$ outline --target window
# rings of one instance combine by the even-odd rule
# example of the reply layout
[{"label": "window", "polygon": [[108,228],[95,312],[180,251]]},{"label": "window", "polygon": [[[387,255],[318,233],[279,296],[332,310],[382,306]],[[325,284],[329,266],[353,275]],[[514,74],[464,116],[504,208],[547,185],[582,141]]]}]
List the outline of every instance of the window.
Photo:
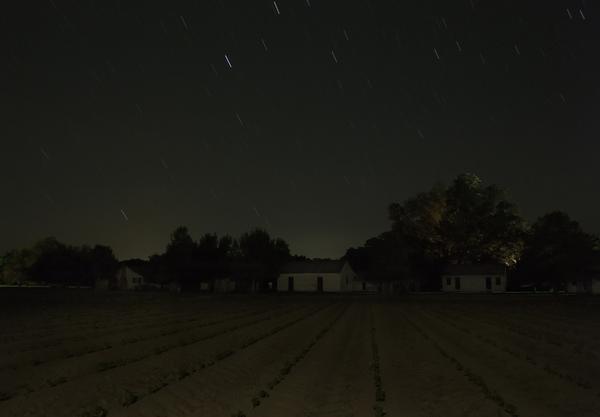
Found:
[{"label": "window", "polygon": [[293,276],[289,276],[288,279],[288,290],[289,292],[293,292],[294,290],[294,278]]},{"label": "window", "polygon": [[502,281],[500,276],[497,276],[495,280],[495,284],[498,286],[502,284],[501,283]]},{"label": "window", "polygon": [[461,288],[461,282],[460,277],[455,277],[455,288],[456,290],[460,290]]},{"label": "window", "polygon": [[485,286],[486,286],[486,290],[491,290],[492,286],[492,278],[490,277],[486,277]]},{"label": "window", "polygon": [[452,278],[448,277],[446,279],[446,285],[449,286],[451,285],[451,279]]},{"label": "window", "polygon": [[323,277],[319,276],[317,278],[317,290],[318,292],[322,292],[323,290]]}]

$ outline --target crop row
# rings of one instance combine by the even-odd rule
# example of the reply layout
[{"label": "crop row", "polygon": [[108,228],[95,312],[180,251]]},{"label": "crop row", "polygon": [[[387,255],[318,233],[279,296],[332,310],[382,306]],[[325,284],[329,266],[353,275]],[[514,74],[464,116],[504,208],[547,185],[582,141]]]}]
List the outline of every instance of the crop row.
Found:
[{"label": "crop row", "polygon": [[[512,319],[506,316],[502,316],[502,321],[486,318],[484,313],[478,314],[476,318],[470,317],[462,317],[466,312],[460,312],[461,318],[472,321],[486,324],[521,336],[532,340],[568,350],[569,354],[579,355],[588,359],[600,361],[600,357],[590,349],[584,349],[583,346],[589,344],[580,338],[581,332],[576,336],[566,337],[564,331],[560,335],[550,331],[542,329],[541,323],[535,326],[529,326],[518,322],[517,319]],[[587,331],[585,334],[589,337],[593,334]],[[552,324],[557,327],[557,322]],[[570,345],[575,348],[571,348],[566,345]],[[445,311],[444,314],[449,314]],[[571,329],[564,329],[570,331]]]},{"label": "crop row", "polygon": [[[340,319],[344,314],[348,307],[346,306],[326,326],[317,333],[313,339],[290,360],[286,361],[275,378],[268,383],[266,387],[258,392],[251,400],[252,409],[260,406],[261,402],[270,396],[269,392],[274,390],[277,386],[283,382],[293,369],[296,366],[302,361],[311,350],[331,329]],[[232,415],[232,417],[246,417],[246,414],[240,410]]]},{"label": "crop row", "polygon": [[[126,407],[131,405],[143,398],[154,393],[175,382],[179,381],[230,357],[235,354],[302,321],[307,319],[330,307],[331,306],[322,306],[299,317],[272,328],[256,336],[251,337],[236,347],[229,347],[216,353],[209,360],[201,360],[184,368],[180,368],[173,372],[164,372],[160,375],[156,375],[151,380],[146,382],[146,387],[135,393],[128,390],[123,390],[119,403],[121,406]],[[102,407],[95,406],[81,411],[80,417],[93,417],[98,416],[103,417],[108,414],[108,410],[101,411]],[[228,332],[236,330],[244,325],[236,328],[231,328]]]},{"label": "crop row", "polygon": [[518,417],[517,408],[516,406],[508,402],[498,393],[492,390],[481,376],[477,375],[475,372],[468,368],[450,353],[443,349],[441,345],[419,326],[411,320],[404,316],[405,320],[426,340],[430,342],[440,354],[454,365],[456,369],[464,375],[471,383],[479,388],[485,397],[494,402],[511,416]]},{"label": "crop row", "polygon": [[[261,310],[259,311],[241,313],[216,320],[202,322],[181,327],[171,328],[167,328],[142,335],[125,337],[118,340],[108,340],[96,342],[56,352],[46,352],[46,358],[39,352],[28,363],[33,366],[38,366],[58,360],[75,358],[94,353],[110,349],[117,346],[123,346],[144,341],[158,338],[218,324],[245,316],[250,316],[263,313],[270,310]],[[0,367],[0,371],[8,369],[17,369],[18,365],[14,360],[12,363]],[[33,350],[25,350],[20,353],[25,354],[29,352],[34,354]],[[200,317],[186,321],[193,322],[201,320]],[[65,342],[61,341],[52,344],[59,345]],[[34,350],[41,350],[42,348]]]},{"label": "crop row", "polygon": [[376,335],[376,329],[374,325],[372,311],[370,311],[370,335],[371,343],[372,361],[371,368],[373,373],[375,392],[375,399],[376,403],[373,407],[375,417],[382,417],[386,414],[381,403],[385,401],[385,393],[382,382],[380,364],[380,358]]},{"label": "crop row", "polygon": [[[268,317],[258,317],[252,320],[236,324],[207,334],[197,335],[191,335],[172,342],[157,346],[153,350],[139,351],[135,352],[135,355],[123,357],[114,360],[98,362],[93,372],[103,372],[144,360],[149,357],[161,354],[177,348],[180,348],[211,339],[263,321],[270,320],[282,312],[270,310]],[[0,394],[0,401],[4,401],[20,395],[29,394],[45,387],[34,388],[26,385],[25,389],[11,393],[5,392]],[[53,387],[65,383],[76,378],[69,379],[65,376],[57,376],[46,381],[46,386]],[[258,316],[266,313],[262,311],[253,314],[250,316]],[[77,378],[85,375],[81,373],[75,376]],[[225,319],[217,321],[221,323],[229,320]],[[207,327],[216,323],[212,323],[202,327]],[[292,312],[298,309],[291,309]]]},{"label": "crop row", "polygon": [[476,338],[480,341],[517,359],[526,361],[533,366],[543,370],[549,374],[554,376],[581,388],[586,389],[591,389],[592,385],[590,382],[580,377],[576,377],[565,372],[560,371],[548,364],[541,366],[534,357],[526,353],[521,353],[505,345],[502,345],[496,341],[471,329],[459,325],[452,320],[440,316],[436,316],[437,319],[462,332]]}]

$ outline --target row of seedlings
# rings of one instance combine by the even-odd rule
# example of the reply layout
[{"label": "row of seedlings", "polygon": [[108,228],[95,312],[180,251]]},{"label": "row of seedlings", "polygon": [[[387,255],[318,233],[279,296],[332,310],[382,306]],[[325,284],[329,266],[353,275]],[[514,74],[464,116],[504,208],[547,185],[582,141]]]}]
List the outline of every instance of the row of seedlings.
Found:
[{"label": "row of seedlings", "polygon": [[429,341],[441,355],[452,363],[458,371],[463,373],[471,383],[480,388],[485,397],[496,403],[496,404],[513,417],[518,417],[517,408],[516,406],[508,402],[498,393],[489,388],[484,379],[465,366],[454,356],[442,348],[438,342],[436,341],[420,327],[406,317],[403,318],[425,339]]},{"label": "row of seedlings", "polygon": [[486,344],[504,352],[517,359],[526,361],[533,366],[543,370],[547,373],[583,389],[592,389],[592,384],[583,378],[573,376],[567,373],[562,372],[547,364],[542,367],[533,357],[526,353],[522,354],[504,345],[501,345],[492,339],[475,331],[461,326],[453,322],[452,320],[441,317],[437,317],[438,319],[462,332],[469,334]]},{"label": "row of seedlings", "polygon": [[[260,390],[251,400],[252,409],[260,406],[261,402],[270,396],[269,391],[273,391],[290,373],[292,370],[309,352],[330,330],[343,315],[347,309],[346,306],[339,314],[312,339],[310,343],[305,346],[292,360],[286,361],[284,365],[280,370],[278,376],[268,383],[267,389]],[[231,415],[233,417],[246,417],[246,414],[241,410]]]},{"label": "row of seedlings", "polygon": [[383,389],[381,374],[379,350],[378,348],[376,336],[376,329],[374,325],[372,310],[369,317],[370,319],[370,334],[371,340],[372,362],[371,369],[372,367],[375,390],[375,399],[376,403],[373,407],[375,417],[382,417],[386,414],[383,408],[383,403],[386,397],[385,392]]},{"label": "row of seedlings", "polygon": [[[144,393],[137,393],[124,389],[119,400],[119,404],[124,407],[130,406],[146,396],[150,395],[171,384],[181,380],[206,368],[210,367],[223,360],[231,356],[237,352],[247,347],[273,335],[299,322],[315,315],[330,306],[322,306],[304,315],[299,317],[285,323],[277,326],[257,336],[253,337],[240,345],[238,349],[229,348],[215,354],[212,358],[207,361],[201,361],[186,368],[179,368],[177,371],[163,374],[147,381],[146,389]],[[243,326],[237,326],[220,333],[221,334],[231,332]],[[84,410],[80,417],[85,417],[89,415],[88,411]]]}]

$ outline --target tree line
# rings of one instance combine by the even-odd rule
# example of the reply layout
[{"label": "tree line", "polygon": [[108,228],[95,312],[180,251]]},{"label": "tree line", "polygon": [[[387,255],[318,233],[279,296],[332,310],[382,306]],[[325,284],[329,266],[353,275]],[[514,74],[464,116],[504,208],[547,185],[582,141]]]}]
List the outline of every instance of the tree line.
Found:
[{"label": "tree line", "polygon": [[[349,248],[343,257],[366,279],[378,282],[417,283],[422,290],[438,290],[440,285],[440,274],[448,264],[501,263],[509,268],[509,284],[515,289],[528,285],[561,289],[569,282],[594,270],[600,271],[600,238],[587,232],[564,212],[556,211],[544,214],[529,225],[520,214],[517,206],[498,185],[486,185],[474,174],[461,174],[448,185],[439,184],[400,203],[391,203],[388,208],[389,230],[367,240],[362,246]],[[164,285],[174,282],[191,289],[219,278],[229,278],[235,281],[239,289],[264,289],[273,287],[282,264],[294,259],[307,259],[302,256],[291,256],[287,241],[271,237],[265,230],[257,229],[244,233],[237,239],[230,236],[207,233],[195,241],[185,226],[173,231],[163,253],[152,255],[148,260],[134,259],[124,263],[141,271],[148,282]],[[5,284],[28,280],[53,284],[92,285],[96,280],[115,276],[119,263],[109,246],[73,246],[62,243],[53,238],[47,238],[26,249],[9,251],[0,258],[0,277]]]},{"label": "tree line", "polygon": [[400,203],[391,203],[388,209],[388,217],[391,222],[390,230],[368,240],[362,246],[348,249],[344,256],[356,270],[362,271],[370,279],[378,281],[395,280],[406,281],[417,280],[425,290],[438,290],[440,285],[440,275],[446,265],[453,264],[499,263],[508,266],[511,286],[516,289],[528,284],[539,287],[564,288],[567,282],[584,275],[597,266],[600,259],[600,241],[598,236],[585,232],[579,223],[573,220],[565,212],[555,211],[543,215],[530,224],[523,219],[515,203],[510,200],[505,190],[496,185],[484,185],[481,179],[473,174],[461,174],[448,185],[436,184],[430,189]]},{"label": "tree line", "polygon": [[[227,235],[219,237],[215,234],[206,233],[196,241],[191,236],[187,228],[182,226],[174,230],[163,253],[152,255],[148,260],[132,259],[122,262],[142,273],[147,282],[162,285],[166,285],[174,282],[188,289],[198,288],[201,282],[210,282],[218,278],[230,278],[238,283],[238,289],[258,289],[271,287],[281,266],[290,259],[304,259],[291,256],[287,242],[279,238],[272,238],[265,230],[257,229],[244,233],[237,239]],[[1,279],[4,283],[13,284],[26,281],[31,281],[45,284],[91,286],[99,279],[114,280],[119,264],[111,248],[107,246],[75,246],[65,244],[50,236],[38,242],[31,248],[9,251],[0,258]]]},{"label": "tree line", "polygon": [[148,263],[147,276],[151,281],[161,284],[175,282],[188,289],[197,288],[203,282],[210,283],[219,278],[229,278],[236,282],[238,290],[256,290],[272,288],[282,265],[292,259],[302,257],[293,257],[290,253],[289,245],[282,238],[272,238],[266,230],[258,229],[243,233],[237,240],[227,234],[220,237],[215,234],[205,233],[198,241],[194,241],[186,227],[179,227],[173,233],[164,253],[151,256]]},{"label": "tree line", "polygon": [[11,250],[0,257],[0,282],[7,284],[18,284],[30,281],[43,284],[84,286],[91,286],[98,279],[115,275],[119,263],[110,247],[102,245],[89,246],[85,245],[80,246],[68,245],[59,241],[52,236],[39,241],[31,248]]}]

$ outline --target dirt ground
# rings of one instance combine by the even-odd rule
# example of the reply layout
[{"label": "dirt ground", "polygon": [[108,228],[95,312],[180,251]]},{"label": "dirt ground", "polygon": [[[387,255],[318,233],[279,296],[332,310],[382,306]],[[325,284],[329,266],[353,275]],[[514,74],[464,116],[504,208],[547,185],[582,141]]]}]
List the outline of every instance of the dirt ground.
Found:
[{"label": "dirt ground", "polygon": [[211,296],[151,293],[95,293],[91,290],[12,290],[0,293],[0,416],[89,417],[181,417],[187,416],[238,417],[399,416],[403,417],[600,416],[600,298],[572,296],[474,295],[419,295],[391,298],[372,296],[311,295],[301,296]]}]

